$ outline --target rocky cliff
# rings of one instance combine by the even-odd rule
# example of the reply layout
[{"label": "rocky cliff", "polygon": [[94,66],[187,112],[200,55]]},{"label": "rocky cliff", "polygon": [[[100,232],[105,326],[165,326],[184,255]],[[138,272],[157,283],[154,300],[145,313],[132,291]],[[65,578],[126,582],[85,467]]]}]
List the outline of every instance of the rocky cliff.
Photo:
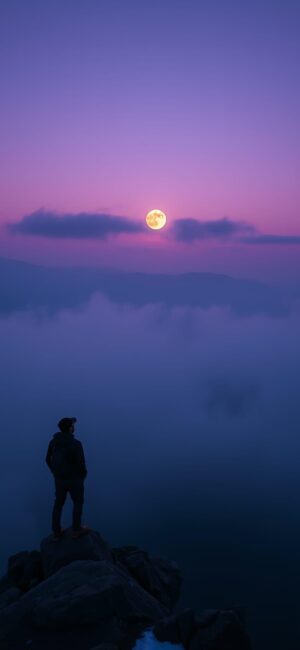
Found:
[{"label": "rocky cliff", "polygon": [[145,630],[151,630],[158,640],[181,644],[186,650],[250,650],[251,646],[245,629],[242,610],[206,610],[198,614],[192,609],[186,609],[178,614],[172,613],[180,595],[182,576],[177,564],[166,557],[154,557],[136,546],[111,547],[101,535],[94,531],[76,541],[71,538],[71,531],[67,530],[60,542],[54,542],[51,536],[42,540],[39,551],[23,551],[8,559],[7,573],[0,581],[0,650],[18,650],[24,648],[36,650],[130,650]]}]

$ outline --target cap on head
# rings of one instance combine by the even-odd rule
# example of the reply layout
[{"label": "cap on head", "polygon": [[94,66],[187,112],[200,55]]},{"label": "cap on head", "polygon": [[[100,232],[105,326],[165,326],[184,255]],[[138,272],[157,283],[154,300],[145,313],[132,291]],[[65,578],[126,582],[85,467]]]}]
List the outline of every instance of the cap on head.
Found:
[{"label": "cap on head", "polygon": [[73,426],[73,425],[77,420],[76,416],[71,418],[63,418],[58,422],[58,426],[61,432],[65,432],[69,430],[69,428]]}]

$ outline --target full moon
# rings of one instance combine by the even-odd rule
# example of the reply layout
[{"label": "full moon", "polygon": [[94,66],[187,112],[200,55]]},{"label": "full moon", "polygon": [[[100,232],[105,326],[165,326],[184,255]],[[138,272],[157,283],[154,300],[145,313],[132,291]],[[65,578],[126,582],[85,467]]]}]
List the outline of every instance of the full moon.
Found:
[{"label": "full moon", "polygon": [[160,210],[156,209],[149,211],[146,217],[146,222],[148,226],[152,229],[160,229],[164,227],[166,223],[166,215]]}]

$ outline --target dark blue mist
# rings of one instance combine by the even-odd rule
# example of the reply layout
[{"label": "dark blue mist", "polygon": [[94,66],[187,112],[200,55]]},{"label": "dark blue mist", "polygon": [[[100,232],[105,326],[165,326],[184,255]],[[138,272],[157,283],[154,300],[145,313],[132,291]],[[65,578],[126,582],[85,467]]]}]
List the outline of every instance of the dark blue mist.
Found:
[{"label": "dark blue mist", "polygon": [[[273,289],[256,303],[254,285],[246,282],[224,297],[224,276],[189,278],[186,301],[175,299],[182,289],[183,277],[173,279],[173,300],[168,279],[125,277],[103,283],[101,294],[97,288],[99,279],[83,279],[84,272],[70,270],[72,281],[56,269],[54,278],[32,267],[3,263],[0,290],[1,423],[2,439],[0,462],[2,483],[0,501],[3,526],[0,562],[4,572],[7,556],[22,549],[37,547],[40,539],[49,532],[53,485],[43,458],[59,417],[77,415],[77,434],[84,444],[89,472],[86,487],[85,521],[99,530],[112,545],[137,544],[154,554],[164,554],[176,560],[184,572],[183,593],[178,607],[225,607],[237,604],[246,606],[255,650],[276,649],[297,650],[300,640],[297,618],[300,578],[299,378],[300,361],[299,338],[300,312],[296,302],[283,300]],[[65,512],[65,524],[70,516],[70,506]],[[212,297],[203,304],[205,292]]]}]

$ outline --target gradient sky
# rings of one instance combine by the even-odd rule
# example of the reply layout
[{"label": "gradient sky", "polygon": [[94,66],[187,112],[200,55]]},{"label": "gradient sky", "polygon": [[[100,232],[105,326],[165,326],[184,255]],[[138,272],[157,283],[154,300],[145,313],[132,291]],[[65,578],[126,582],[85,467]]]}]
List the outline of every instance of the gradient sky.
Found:
[{"label": "gradient sky", "polygon": [[[48,530],[53,486],[42,460],[58,418],[75,414],[90,466],[85,520],[117,544],[135,544],[178,561],[186,580],[184,607],[221,607],[238,603],[246,607],[256,650],[291,650],[300,646],[298,615],[300,572],[299,546],[300,528],[299,422],[300,170],[300,2],[283,0],[0,0],[0,354],[3,379],[1,421],[3,444],[0,467],[7,488],[0,493],[0,506],[6,523],[0,551],[0,567],[11,553],[36,546]],[[235,279],[206,276],[154,277],[111,273],[98,269],[44,268],[8,261],[4,257],[50,266],[109,266],[120,270],[175,273],[192,270],[231,274]],[[167,227],[155,232],[146,227],[145,214],[154,207],[167,212]],[[284,288],[245,281],[244,277],[284,284]]]},{"label": "gradient sky", "polygon": [[[0,10],[1,104],[0,111],[1,161],[0,194],[0,255],[50,264],[101,264],[137,270],[206,270],[276,279],[300,279],[299,234],[300,187],[298,173],[300,166],[300,92],[298,63],[300,56],[300,4],[284,0],[270,2],[147,0],[54,0],[42,2],[35,0],[2,0]],[[125,217],[144,227],[145,212],[158,206],[168,214],[168,227],[162,232],[113,233],[103,239],[92,236],[74,239],[13,231],[7,227],[42,209],[56,215],[98,214]],[[258,234],[278,236],[278,241],[243,243],[227,238],[203,237],[189,242],[167,236],[177,219],[192,219],[216,223],[223,218],[252,225]]]}]

